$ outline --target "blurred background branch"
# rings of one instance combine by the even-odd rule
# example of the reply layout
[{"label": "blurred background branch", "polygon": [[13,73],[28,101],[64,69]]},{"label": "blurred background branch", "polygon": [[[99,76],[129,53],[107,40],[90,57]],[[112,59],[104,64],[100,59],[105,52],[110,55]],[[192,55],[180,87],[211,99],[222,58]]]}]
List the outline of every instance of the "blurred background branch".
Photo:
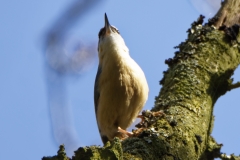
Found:
[{"label": "blurred background branch", "polygon": [[73,116],[71,106],[69,102],[68,95],[67,91],[68,79],[73,77],[74,78],[79,77],[92,66],[96,58],[97,52],[97,44],[96,40],[92,41],[88,41],[80,39],[73,38],[69,33],[70,29],[79,21],[92,9],[97,6],[101,3],[101,1],[89,0],[74,0],[58,18],[53,24],[46,32],[46,38],[44,42],[45,64],[46,77],[48,102],[53,135],[57,145],[64,144],[66,148],[68,155],[73,154],[73,150],[76,150],[80,145],[80,141],[74,126]]},{"label": "blurred background branch", "polygon": [[210,18],[216,14],[216,13],[219,9],[221,5],[221,1],[223,0],[188,0],[192,5],[199,13],[203,15],[207,18],[206,21],[209,17]]}]

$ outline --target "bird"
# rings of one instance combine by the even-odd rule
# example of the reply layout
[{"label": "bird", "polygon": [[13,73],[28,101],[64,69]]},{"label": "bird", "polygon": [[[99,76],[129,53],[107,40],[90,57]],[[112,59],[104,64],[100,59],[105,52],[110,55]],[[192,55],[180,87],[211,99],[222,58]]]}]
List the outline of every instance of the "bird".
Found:
[{"label": "bird", "polygon": [[105,23],[104,27],[100,29],[98,36],[99,37],[98,48],[98,54],[99,62],[98,69],[95,80],[94,91],[94,97],[95,113],[98,127],[99,131],[103,144],[105,144],[109,141],[113,141],[114,137],[119,137],[120,139],[124,139],[132,135],[132,133],[125,130],[134,122],[134,121],[145,104],[148,98],[149,89],[147,81],[144,73],[137,63],[132,59],[129,53],[129,50],[119,32],[117,28],[111,25],[108,20],[107,14],[105,12]]}]

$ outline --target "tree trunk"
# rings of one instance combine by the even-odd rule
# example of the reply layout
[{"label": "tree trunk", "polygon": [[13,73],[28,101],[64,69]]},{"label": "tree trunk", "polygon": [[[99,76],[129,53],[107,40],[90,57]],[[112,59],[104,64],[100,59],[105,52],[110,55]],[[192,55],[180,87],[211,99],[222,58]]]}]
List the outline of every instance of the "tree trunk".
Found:
[{"label": "tree trunk", "polygon": [[[213,113],[213,107],[218,98],[223,95],[228,91],[239,86],[238,84],[234,85],[230,79],[234,71],[240,63],[239,41],[240,37],[238,33],[239,29],[238,25],[234,25],[240,23],[240,0],[225,0],[216,16],[203,25],[203,16],[200,16],[198,20],[194,22],[188,32],[188,39],[175,48],[179,50],[175,52],[175,56],[165,61],[169,66],[168,70],[164,72],[164,76],[160,83],[162,86],[160,93],[156,98],[155,105],[151,112],[144,112],[143,116],[145,120],[134,133],[136,136],[128,138],[122,142],[116,137],[113,142],[107,144],[103,147],[99,147],[95,146],[80,148],[76,151],[73,160],[106,159],[132,159],[155,160],[159,159],[180,160],[197,160],[195,159],[210,160],[216,157],[225,157],[220,152],[222,144],[217,144],[211,134],[214,120]],[[59,152],[58,157],[64,152]],[[232,158],[238,158],[232,155]],[[45,157],[42,159],[49,159]]]}]

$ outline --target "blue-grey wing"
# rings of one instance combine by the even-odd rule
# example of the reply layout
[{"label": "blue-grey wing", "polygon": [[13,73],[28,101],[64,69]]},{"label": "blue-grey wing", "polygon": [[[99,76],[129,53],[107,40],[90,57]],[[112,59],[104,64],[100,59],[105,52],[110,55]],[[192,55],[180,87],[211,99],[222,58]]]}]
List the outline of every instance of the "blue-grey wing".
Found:
[{"label": "blue-grey wing", "polygon": [[[99,79],[101,72],[101,68],[102,67],[98,66],[98,69],[95,81],[94,90],[94,97],[95,113],[97,118],[98,103],[98,102],[100,95],[100,91],[99,93],[100,88],[99,83]],[[107,136],[102,134],[101,131],[100,127],[99,130],[99,131],[102,141],[104,144],[108,141],[109,141],[108,137]]]},{"label": "blue-grey wing", "polygon": [[97,116],[98,102],[100,95],[99,88],[99,84],[98,86],[99,82],[99,78],[101,73],[101,68],[99,65],[98,68],[97,74],[95,79],[94,92],[94,98],[95,112],[96,116]]}]

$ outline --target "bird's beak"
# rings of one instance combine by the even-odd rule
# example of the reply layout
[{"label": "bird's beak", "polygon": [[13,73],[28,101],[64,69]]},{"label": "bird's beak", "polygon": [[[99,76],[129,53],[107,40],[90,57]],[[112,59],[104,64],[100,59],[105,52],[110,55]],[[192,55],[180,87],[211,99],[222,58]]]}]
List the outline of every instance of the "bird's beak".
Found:
[{"label": "bird's beak", "polygon": [[108,20],[107,15],[105,12],[105,26],[104,26],[106,30],[106,34],[110,34],[111,32],[111,26]]}]

